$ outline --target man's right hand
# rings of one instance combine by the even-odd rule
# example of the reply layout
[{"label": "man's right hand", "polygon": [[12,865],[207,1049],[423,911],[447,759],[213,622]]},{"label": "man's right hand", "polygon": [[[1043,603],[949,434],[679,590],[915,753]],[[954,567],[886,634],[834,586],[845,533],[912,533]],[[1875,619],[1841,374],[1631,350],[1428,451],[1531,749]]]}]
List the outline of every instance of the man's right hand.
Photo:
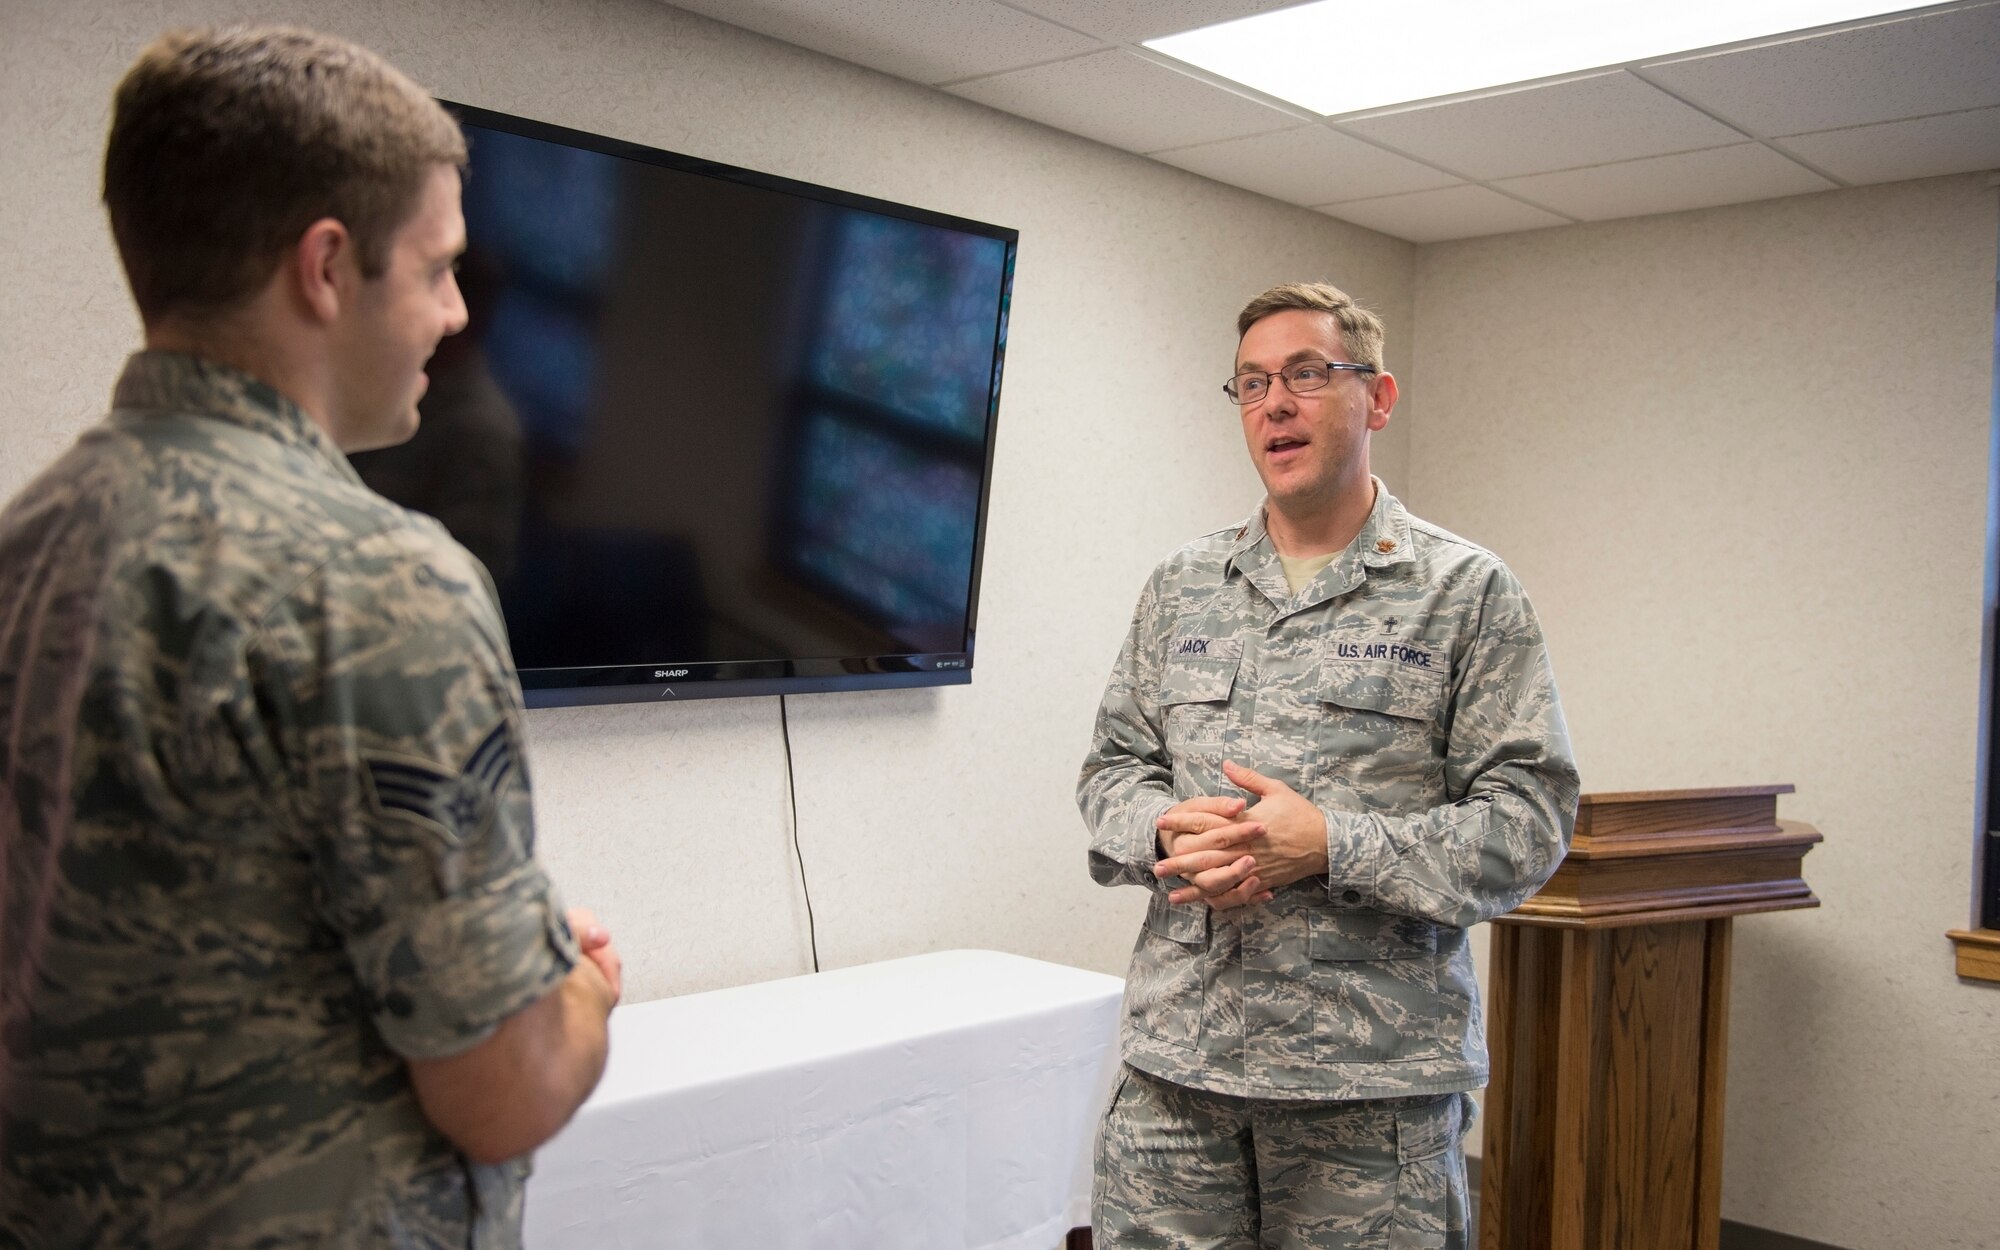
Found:
[{"label": "man's right hand", "polygon": [[409,1076],[425,1117],[473,1161],[489,1165],[528,1153],[556,1133],[590,1093],[602,1074],[608,1049],[608,1016],[622,993],[622,962],[606,928],[585,907],[567,910],[566,918],[584,956],[548,993],[505,1019],[482,1041],[448,1058],[408,1060]]},{"label": "man's right hand", "polygon": [[596,967],[608,985],[611,993],[609,1005],[615,1005],[622,997],[622,960],[614,946],[608,931],[588,908],[577,907],[568,909],[566,917],[581,951]]},{"label": "man's right hand", "polygon": [[1156,825],[1163,858],[1153,867],[1156,877],[1178,876],[1189,883],[1170,892],[1170,901],[1177,904],[1202,901],[1217,911],[1270,900],[1271,896],[1254,874],[1255,858],[1242,853],[1242,847],[1265,831],[1262,823],[1235,823],[1246,807],[1243,799],[1200,796],[1180,802],[1161,815]]},{"label": "man's right hand", "polygon": [[1161,815],[1155,823],[1163,859],[1175,855],[1176,839],[1184,834],[1205,834],[1234,823],[1245,809],[1247,803],[1243,798],[1199,796],[1178,802]]}]

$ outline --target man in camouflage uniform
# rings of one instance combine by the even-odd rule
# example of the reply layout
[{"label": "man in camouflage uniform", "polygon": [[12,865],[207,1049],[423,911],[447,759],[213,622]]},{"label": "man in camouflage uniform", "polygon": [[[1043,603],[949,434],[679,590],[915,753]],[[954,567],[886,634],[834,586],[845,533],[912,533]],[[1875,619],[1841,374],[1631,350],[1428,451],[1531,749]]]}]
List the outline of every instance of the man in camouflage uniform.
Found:
[{"label": "man in camouflage uniform", "polygon": [[1274,287],[1244,309],[1231,394],[1267,498],[1249,520],[1192,542],[1158,567],[1145,587],[1105,694],[1079,787],[1095,881],[1146,886],[1152,893],[1128,978],[1121,1042],[1126,1065],[1103,1119],[1093,1218],[1100,1248],[1463,1247],[1468,1244],[1463,1147],[1470,1097],[1488,1075],[1467,927],[1515,907],[1555,870],[1573,825],[1578,782],[1540,630],[1521,587],[1493,554],[1410,515],[1368,472],[1369,435],[1387,425],[1398,387],[1382,367],[1381,323],[1330,285]]},{"label": "man in camouflage uniform", "polygon": [[0,513],[0,1247],[493,1247],[517,1245],[528,1152],[566,1120],[600,1075],[619,959],[588,912],[565,913],[534,855],[521,700],[486,572],[436,525],[363,487],[342,453],[408,438],[430,351],[465,321],[452,270],[465,238],[458,204],[464,138],[433,99],[366,50],[302,31],[238,30],[169,34],[145,50],[119,87],[106,154],[105,201],[147,337],[116,386],[112,412]]}]

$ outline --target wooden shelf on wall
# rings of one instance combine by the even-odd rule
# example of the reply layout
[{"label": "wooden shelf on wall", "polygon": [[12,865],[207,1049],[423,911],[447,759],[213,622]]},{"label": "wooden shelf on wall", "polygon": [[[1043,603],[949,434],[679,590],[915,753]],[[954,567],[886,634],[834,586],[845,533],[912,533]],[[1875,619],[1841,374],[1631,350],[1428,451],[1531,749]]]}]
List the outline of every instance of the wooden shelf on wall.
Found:
[{"label": "wooden shelf on wall", "polygon": [[1956,973],[1962,979],[2000,983],[2000,930],[1986,929],[1948,931],[1947,935],[1956,947]]}]

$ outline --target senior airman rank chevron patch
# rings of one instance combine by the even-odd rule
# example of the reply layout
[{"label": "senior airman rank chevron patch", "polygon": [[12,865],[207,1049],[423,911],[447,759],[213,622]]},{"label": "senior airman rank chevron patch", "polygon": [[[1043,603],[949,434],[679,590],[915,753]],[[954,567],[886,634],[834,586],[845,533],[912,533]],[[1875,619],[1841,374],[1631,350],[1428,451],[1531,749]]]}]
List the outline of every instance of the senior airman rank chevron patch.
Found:
[{"label": "senior airman rank chevron patch", "polygon": [[383,753],[363,752],[374,807],[383,814],[402,814],[432,825],[452,844],[480,830],[495,810],[502,783],[515,765],[516,749],[509,724],[503,720],[471,753],[458,773],[445,772],[429,761]]}]

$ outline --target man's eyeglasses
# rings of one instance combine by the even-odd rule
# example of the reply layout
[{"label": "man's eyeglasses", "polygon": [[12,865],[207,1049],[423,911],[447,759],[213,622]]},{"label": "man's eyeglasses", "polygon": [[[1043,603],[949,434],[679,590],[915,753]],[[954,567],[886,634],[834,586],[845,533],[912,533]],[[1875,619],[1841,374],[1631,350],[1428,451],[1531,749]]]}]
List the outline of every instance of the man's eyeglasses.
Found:
[{"label": "man's eyeglasses", "polygon": [[1352,363],[1315,360],[1299,360],[1287,366],[1279,372],[1245,371],[1234,376],[1223,384],[1223,390],[1231,401],[1239,405],[1255,404],[1265,398],[1274,379],[1282,378],[1287,388],[1295,395],[1322,389],[1330,383],[1335,372],[1377,373],[1374,367]]}]

